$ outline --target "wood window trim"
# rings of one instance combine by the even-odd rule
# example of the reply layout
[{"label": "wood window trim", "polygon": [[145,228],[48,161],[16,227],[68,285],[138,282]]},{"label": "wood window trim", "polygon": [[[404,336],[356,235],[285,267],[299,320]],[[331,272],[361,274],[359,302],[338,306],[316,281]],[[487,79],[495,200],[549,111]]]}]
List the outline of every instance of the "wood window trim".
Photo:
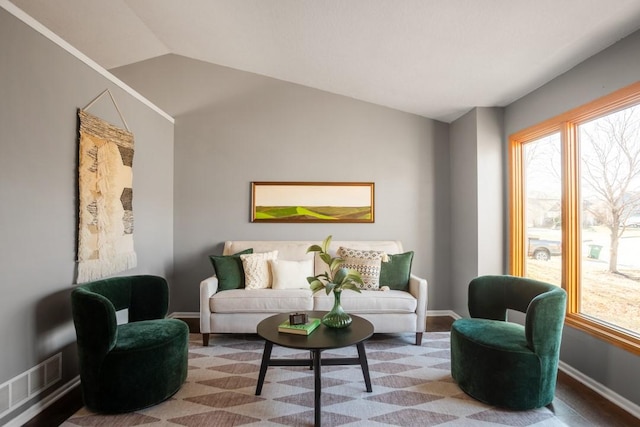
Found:
[{"label": "wood window trim", "polygon": [[579,222],[580,210],[580,185],[577,179],[579,170],[579,148],[577,142],[577,129],[579,124],[631,106],[640,103],[640,81],[603,97],[513,134],[509,138],[509,235],[510,255],[509,262],[510,274],[523,276],[525,272],[526,248],[525,236],[524,169],[524,144],[556,132],[561,134],[563,172],[562,181],[562,249],[563,253],[562,286],[568,293],[566,324],[574,328],[635,354],[640,355],[640,337],[580,313],[581,239]]}]

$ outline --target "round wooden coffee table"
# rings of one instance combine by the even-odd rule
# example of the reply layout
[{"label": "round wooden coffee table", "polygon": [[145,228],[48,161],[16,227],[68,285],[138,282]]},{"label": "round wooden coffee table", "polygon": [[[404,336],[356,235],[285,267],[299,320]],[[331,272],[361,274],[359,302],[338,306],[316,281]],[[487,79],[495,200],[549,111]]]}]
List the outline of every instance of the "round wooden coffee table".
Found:
[{"label": "round wooden coffee table", "polygon": [[[315,426],[321,426],[321,365],[361,365],[367,393],[372,391],[371,383],[364,345],[364,341],[373,335],[374,331],[373,325],[367,320],[351,314],[353,320],[350,326],[340,329],[328,328],[322,324],[309,335],[301,335],[278,332],[278,325],[288,319],[288,314],[278,314],[262,320],[257,326],[257,334],[264,339],[265,343],[256,391],[255,395],[260,395],[262,390],[268,366],[308,366],[314,370],[314,394]],[[308,350],[312,353],[310,360],[298,359],[271,359],[273,344],[290,348]],[[323,350],[347,347],[356,344],[358,354],[358,358],[333,358],[321,359],[321,354]],[[321,318],[327,312],[307,312],[309,318]]]}]

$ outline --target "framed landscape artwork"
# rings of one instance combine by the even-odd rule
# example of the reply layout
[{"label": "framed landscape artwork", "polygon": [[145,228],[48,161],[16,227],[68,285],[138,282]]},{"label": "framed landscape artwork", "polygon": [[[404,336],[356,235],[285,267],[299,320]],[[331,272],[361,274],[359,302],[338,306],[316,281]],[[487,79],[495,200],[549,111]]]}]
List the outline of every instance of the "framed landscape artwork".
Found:
[{"label": "framed landscape artwork", "polygon": [[374,182],[251,182],[252,198],[251,222],[293,222],[374,223]]}]

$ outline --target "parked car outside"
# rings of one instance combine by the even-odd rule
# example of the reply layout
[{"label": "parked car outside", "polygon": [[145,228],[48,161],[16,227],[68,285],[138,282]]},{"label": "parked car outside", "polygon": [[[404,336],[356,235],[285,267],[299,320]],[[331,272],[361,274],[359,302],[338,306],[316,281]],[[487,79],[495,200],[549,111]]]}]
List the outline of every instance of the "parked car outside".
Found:
[{"label": "parked car outside", "polygon": [[528,248],[528,256],[537,260],[547,261],[550,260],[551,256],[556,256],[561,255],[561,241],[541,239],[531,237],[527,240],[529,241]]}]

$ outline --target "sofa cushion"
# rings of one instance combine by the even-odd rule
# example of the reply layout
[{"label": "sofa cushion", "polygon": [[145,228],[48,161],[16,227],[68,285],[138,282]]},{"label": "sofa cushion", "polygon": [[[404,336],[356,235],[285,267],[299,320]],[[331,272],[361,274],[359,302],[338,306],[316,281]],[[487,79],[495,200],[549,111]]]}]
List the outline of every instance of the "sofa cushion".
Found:
[{"label": "sofa cushion", "polygon": [[268,261],[271,260],[277,259],[278,253],[276,249],[275,251],[240,255],[245,275],[245,288],[250,290],[257,289],[263,289],[271,287],[271,273]]},{"label": "sofa cushion", "polygon": [[337,250],[337,255],[344,260],[343,267],[355,270],[360,273],[363,283],[360,287],[363,289],[371,290],[379,288],[379,279],[382,260],[386,255],[384,251],[366,250],[341,247]]},{"label": "sofa cushion", "polygon": [[[278,259],[295,260],[314,259],[314,275],[321,274],[327,270],[327,266],[315,252],[307,253],[308,246],[321,244],[321,240],[296,241],[274,241],[248,240],[246,241],[226,241],[223,250],[223,255],[229,255],[250,248],[255,252],[266,252],[274,250],[278,250]],[[333,240],[329,248],[329,253],[334,257],[339,246],[357,249],[383,251],[387,254],[396,254],[404,252],[401,242],[392,240],[382,241]]]},{"label": "sofa cushion", "polygon": [[313,267],[314,269],[313,259],[298,261],[293,261],[277,259],[275,260],[269,260],[269,265],[271,269],[272,277],[272,287],[274,290],[287,289],[310,289],[307,277],[313,276]]},{"label": "sofa cushion", "polygon": [[[343,291],[341,295],[341,304],[346,313],[355,314],[402,313],[415,313],[417,306],[417,300],[408,292],[395,290],[391,290],[384,292],[376,290],[363,290],[359,293],[352,291]],[[327,311],[333,308],[334,298],[332,293],[327,296],[325,292],[316,292],[313,297],[314,301],[314,310]]]},{"label": "sofa cushion", "polygon": [[380,276],[379,281],[380,286],[387,286],[391,289],[404,291],[408,291],[409,287],[409,280],[411,272],[412,259],[413,259],[414,254],[413,250],[402,254],[388,255],[388,261],[381,264]]},{"label": "sofa cushion", "polygon": [[253,253],[252,247],[231,255],[216,256],[212,255],[209,257],[215,271],[218,281],[218,290],[224,290],[244,288],[245,284],[245,277],[240,255]]},{"label": "sofa cushion", "polygon": [[313,299],[311,289],[294,289],[284,290],[262,289],[249,290],[243,289],[238,289],[216,293],[210,300],[210,308],[213,313],[271,313],[302,311],[311,311],[313,308]]}]

